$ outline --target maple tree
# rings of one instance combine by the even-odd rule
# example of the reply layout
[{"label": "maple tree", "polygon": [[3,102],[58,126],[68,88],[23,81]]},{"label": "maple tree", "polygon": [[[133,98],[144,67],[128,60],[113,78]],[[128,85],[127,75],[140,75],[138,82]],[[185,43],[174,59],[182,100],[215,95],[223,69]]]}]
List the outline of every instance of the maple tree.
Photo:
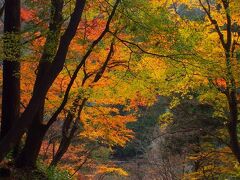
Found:
[{"label": "maple tree", "polygon": [[[83,10],[85,1],[76,1],[76,7],[74,12],[70,20],[69,24],[70,24],[61,38],[58,50],[52,62],[50,62],[51,65],[49,69],[50,75],[48,72],[47,74],[43,73],[45,77],[44,80],[39,81],[42,77],[41,71],[38,72],[37,79],[36,87],[33,93],[33,96],[25,110],[22,114],[18,122],[16,122],[7,135],[3,138],[1,148],[1,157],[3,158],[4,156],[21,137],[25,131],[25,127],[30,126],[35,114],[40,106],[44,101],[45,96],[52,83],[61,70],[63,66],[66,56],[69,45],[75,33],[80,20],[81,16],[80,16]],[[45,62],[48,64],[49,62]]]},{"label": "maple tree", "polygon": [[[28,166],[34,166],[44,136],[49,127],[56,121],[59,114],[63,109],[67,102],[69,93],[72,86],[75,80],[80,69],[84,64],[89,55],[92,53],[92,49],[97,45],[108,31],[110,23],[116,9],[118,2],[117,2],[107,22],[106,23],[105,28],[96,40],[94,40],[90,46],[91,47],[86,53],[82,61],[78,66],[70,80],[68,85],[62,102],[57,110],[50,119],[48,123],[44,126],[43,117],[44,104],[41,105],[41,108],[37,108],[39,112],[38,112],[34,118],[35,119],[29,130],[27,134],[26,144],[18,157],[16,162],[19,167]],[[36,80],[35,85],[33,88],[33,92],[38,91],[39,89],[38,85],[40,81],[41,76],[43,75],[45,70],[52,64],[51,59],[54,58],[54,53],[56,53],[56,50],[54,50],[57,46],[56,42],[59,37],[60,29],[59,23],[61,23],[61,11],[59,11],[62,7],[62,3],[52,1],[53,8],[57,8],[52,10],[53,16],[53,22],[50,21],[49,29],[50,27],[50,33],[48,34],[44,43],[44,47],[42,55],[37,72]],[[103,67],[97,72],[94,82],[98,81],[103,72],[107,65],[106,62]],[[28,108],[31,103],[32,97],[31,97],[25,110],[22,115]],[[41,102],[44,103],[44,101]]]},{"label": "maple tree", "polygon": [[[211,1],[199,1],[197,5],[198,7],[203,9],[206,14],[206,19],[213,25],[209,27],[211,32],[204,35],[199,45],[200,49],[196,48],[195,52],[196,52],[204,59],[200,61],[204,64],[200,64],[200,68],[199,71],[202,71],[202,67],[206,65],[203,63],[208,63],[211,65],[207,65],[207,70],[203,72],[199,73],[202,78],[203,76],[202,81],[207,81],[210,85],[210,91],[219,92],[215,95],[224,94],[225,96],[225,102],[220,104],[225,104],[224,107],[228,109],[225,115],[226,121],[226,128],[228,128],[230,147],[238,160],[238,140],[237,136],[238,102],[238,93],[237,95],[238,83],[237,70],[238,65],[236,57],[237,43],[239,34],[233,29],[234,23],[239,21],[237,14],[240,13],[234,10],[235,7],[233,2],[225,1],[221,1],[214,3],[209,2]],[[210,46],[214,39],[218,43],[216,46]],[[209,50],[210,48],[212,52],[210,55]],[[201,74],[206,73],[205,77]],[[202,43],[209,43],[208,45]],[[199,72],[196,72],[197,76]],[[211,89],[215,87],[215,90]],[[221,111],[219,108],[217,111]],[[195,69],[192,71],[197,71]],[[222,7],[219,9],[218,7]],[[195,65],[199,65],[198,63]]]},{"label": "maple tree", "polygon": [[[229,158],[229,164],[231,161],[231,166],[237,166],[238,156],[238,123],[239,99],[238,90],[239,78],[238,73],[239,69],[239,65],[237,57],[239,46],[238,40],[239,38],[239,5],[234,1],[219,1],[213,2],[205,0],[193,2],[187,1],[175,2],[171,12],[178,15],[175,19],[179,26],[179,36],[184,39],[180,39],[183,43],[180,47],[177,43],[172,47],[179,51],[186,52],[191,56],[183,56],[170,63],[166,62],[165,73],[163,77],[160,81],[162,90],[159,92],[164,95],[169,96],[174,95],[170,108],[174,108],[180,104],[182,99],[197,97],[200,103],[206,103],[210,105],[214,108],[214,117],[219,118],[219,122],[225,125],[218,129],[216,136],[217,138],[226,149],[223,150],[214,144],[208,143],[207,147],[213,145],[213,149],[203,148],[203,152],[199,152],[195,154],[196,159],[205,157],[207,161],[203,160],[202,169],[192,174],[192,177],[207,176],[219,177],[224,174],[233,174],[237,175],[238,170],[228,169],[229,165],[225,164],[225,158]],[[166,124],[169,123],[171,128],[171,114],[166,113]],[[217,154],[222,157],[218,165],[214,156]],[[227,152],[231,149],[232,155],[225,152],[227,148]],[[195,11],[199,11],[197,15],[191,14]],[[194,16],[197,19],[193,20]],[[213,154],[210,153],[215,150]],[[196,17],[198,14],[199,18]]]}]

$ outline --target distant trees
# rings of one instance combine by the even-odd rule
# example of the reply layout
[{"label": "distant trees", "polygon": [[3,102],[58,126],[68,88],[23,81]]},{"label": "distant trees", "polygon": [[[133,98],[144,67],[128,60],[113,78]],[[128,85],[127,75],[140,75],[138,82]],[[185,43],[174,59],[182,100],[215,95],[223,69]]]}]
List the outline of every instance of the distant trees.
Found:
[{"label": "distant trees", "polygon": [[128,142],[125,147],[115,147],[114,150],[114,157],[121,159],[135,158],[139,156],[144,156],[144,154],[148,151],[148,147],[152,145],[152,141],[151,139],[155,137],[159,132],[159,117],[167,111],[168,105],[168,101],[169,101],[167,97],[158,97],[156,101],[153,105],[148,107],[139,105],[138,109],[137,110],[138,117],[136,121],[134,122],[129,122],[127,125],[128,128],[132,130],[135,134],[135,138]]}]

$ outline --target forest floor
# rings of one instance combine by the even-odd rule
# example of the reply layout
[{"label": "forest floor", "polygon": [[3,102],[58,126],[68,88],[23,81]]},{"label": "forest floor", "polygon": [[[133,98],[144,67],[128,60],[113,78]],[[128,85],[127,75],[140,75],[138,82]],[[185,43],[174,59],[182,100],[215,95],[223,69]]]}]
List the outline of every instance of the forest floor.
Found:
[{"label": "forest floor", "polygon": [[159,175],[159,171],[157,171],[157,166],[155,166],[155,167],[148,162],[144,159],[130,159],[132,160],[123,161],[115,160],[111,161],[111,164],[114,164],[115,167],[120,168],[124,171],[128,173],[128,175],[126,176],[119,175],[118,173],[108,173],[98,174],[92,170],[88,171],[87,173],[82,171],[79,172],[76,177],[71,178],[67,178],[60,175],[59,174],[59,179],[56,175],[49,178],[49,174],[45,170],[41,170],[23,169],[14,168],[12,163],[10,162],[4,162],[0,164],[0,180],[13,180],[11,179],[18,180],[46,180],[50,179],[65,180],[71,179],[75,180],[140,180],[138,179],[147,180],[161,180],[161,177]]},{"label": "forest floor", "polygon": [[15,168],[11,162],[5,162],[7,161],[0,163],[0,179],[3,180],[39,180],[46,180],[48,179],[46,174],[43,171],[35,169],[23,169]]}]

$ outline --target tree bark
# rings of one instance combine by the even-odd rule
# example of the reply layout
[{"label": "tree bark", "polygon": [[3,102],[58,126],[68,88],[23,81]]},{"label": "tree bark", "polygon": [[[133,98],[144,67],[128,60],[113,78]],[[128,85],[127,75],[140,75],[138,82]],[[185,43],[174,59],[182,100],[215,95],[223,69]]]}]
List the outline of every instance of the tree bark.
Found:
[{"label": "tree bark", "polygon": [[[35,117],[34,122],[31,126],[31,128],[28,133],[28,134],[24,147],[18,157],[15,162],[15,166],[19,168],[36,168],[36,163],[37,159],[42,143],[44,136],[46,132],[46,128],[42,123],[42,112],[40,111],[36,114],[36,118]],[[41,119],[36,119],[38,118],[40,118]],[[42,107],[41,110],[43,110]]]},{"label": "tree bark", "polygon": [[[80,119],[81,113],[87,100],[87,98],[84,98],[82,101],[77,114],[78,114],[76,118],[74,116],[75,112],[77,111],[78,103],[80,100],[80,95],[79,98],[75,99],[74,104],[73,102],[72,112],[69,112],[67,118],[66,118],[62,127],[62,137],[59,148],[58,148],[57,152],[53,158],[53,159],[50,164],[50,166],[56,166],[63,156],[67,151],[75,134],[79,127],[80,123]],[[73,124],[72,126],[71,128],[71,124]],[[75,121],[74,122],[74,117],[75,119]]]},{"label": "tree bark", "polygon": [[[62,13],[63,5],[63,0],[55,1],[57,0],[51,0],[51,18],[49,25],[49,30],[41,59],[38,68],[38,72],[34,88],[35,91],[38,87],[39,89],[38,85],[42,79],[42,78],[49,68],[54,57],[56,53],[60,36],[60,32],[63,21]],[[15,165],[20,168],[26,168],[24,167],[34,168],[36,167],[36,163],[43,139],[47,130],[46,125],[42,124],[43,120],[44,108],[44,100],[40,107],[28,132],[26,142],[23,149],[16,160]]]},{"label": "tree bark", "polygon": [[71,142],[77,129],[77,128],[75,125],[71,130],[69,136],[63,136],[61,140],[60,145],[53,159],[50,164],[50,166],[56,166],[57,164],[61,159],[65,153],[66,153]]},{"label": "tree bark", "polygon": [[235,48],[233,47],[232,38],[232,26],[231,11],[229,5],[229,1],[222,0],[222,3],[225,10],[227,25],[226,29],[227,29],[226,39],[225,46],[223,46],[223,47],[225,51],[226,62],[227,74],[228,95],[227,96],[229,108],[229,115],[228,130],[230,141],[230,147],[238,162],[240,163],[240,151],[238,133],[238,109],[237,94],[236,81],[234,77],[233,70],[234,62],[233,64],[233,59],[231,56],[231,52],[232,48]]},{"label": "tree bark", "polygon": [[[19,61],[20,55],[20,0],[9,0],[5,2],[4,28],[4,51],[5,57],[3,61],[3,77],[2,100],[2,112],[1,129],[0,140],[3,139],[12,127],[15,122],[19,119],[20,103],[20,59]],[[14,155],[16,154],[19,146],[15,146]]]},{"label": "tree bark", "polygon": [[230,147],[232,151],[239,163],[240,163],[240,150],[238,138],[237,123],[238,125],[238,115],[237,102],[236,93],[233,91],[229,93],[228,99],[229,107],[230,111],[228,127],[228,131],[230,139]]}]

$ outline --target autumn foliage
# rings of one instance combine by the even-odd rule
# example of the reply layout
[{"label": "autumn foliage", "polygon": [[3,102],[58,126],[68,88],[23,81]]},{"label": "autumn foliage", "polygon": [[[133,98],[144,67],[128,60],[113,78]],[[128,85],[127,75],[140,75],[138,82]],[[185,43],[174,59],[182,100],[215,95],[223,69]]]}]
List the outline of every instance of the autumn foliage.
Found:
[{"label": "autumn foliage", "polygon": [[[85,175],[101,179],[107,176],[111,178],[116,176],[144,178],[144,173],[153,179],[157,176],[163,179],[204,179],[239,178],[240,147],[239,142],[239,62],[240,12],[239,1],[215,0],[180,1],[138,0],[77,0],[73,1],[57,0],[14,0],[15,15],[18,19],[15,23],[20,23],[17,31],[7,18],[12,17],[9,3],[1,6],[5,11],[3,24],[4,28],[1,48],[3,63],[1,82],[3,82],[2,106],[3,104],[1,127],[6,133],[0,140],[0,159],[4,165],[9,153],[13,151],[12,160],[14,165],[8,169],[40,168],[37,162],[42,162],[44,171],[59,169],[66,170],[69,179],[73,177],[85,179]],[[5,126],[10,121],[7,113],[10,107],[6,93],[20,94],[20,97],[14,96],[17,103],[13,110],[18,113],[15,120]],[[7,85],[15,82],[11,78],[7,81],[6,73],[9,69],[10,75],[20,83],[20,89],[11,90]],[[17,69],[14,63],[22,67]]]}]

